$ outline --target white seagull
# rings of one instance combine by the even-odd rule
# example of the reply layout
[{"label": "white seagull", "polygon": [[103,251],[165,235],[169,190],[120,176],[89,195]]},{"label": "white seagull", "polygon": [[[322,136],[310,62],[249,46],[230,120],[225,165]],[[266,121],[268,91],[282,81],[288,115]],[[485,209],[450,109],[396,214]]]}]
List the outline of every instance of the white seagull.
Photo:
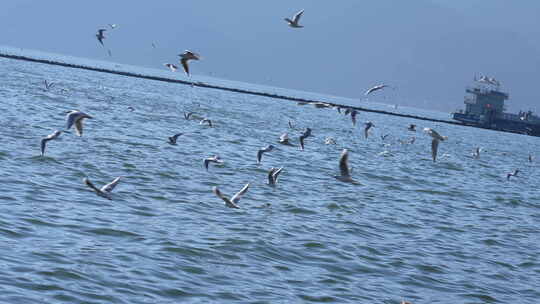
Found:
[{"label": "white seagull", "polygon": [[200,60],[200,55],[191,51],[187,50],[185,50],[184,53],[177,55],[182,58],[180,60],[185,72],[189,77],[190,75],[188,63],[189,60]]},{"label": "white seagull", "polygon": [[438,146],[440,141],[443,141],[447,139],[449,137],[445,136],[442,136],[439,134],[434,130],[430,128],[424,128],[424,132],[428,133],[432,138],[432,146],[431,144],[432,150],[432,156],[433,162],[435,162],[437,157]]},{"label": "white seagull", "polygon": [[478,146],[472,154],[473,158],[477,159],[481,158],[480,157],[481,148],[479,147]]},{"label": "white seagull", "polygon": [[111,29],[115,29],[117,26],[117,24],[108,24]]},{"label": "white seagull", "polygon": [[204,162],[204,166],[206,169],[206,171],[208,171],[209,165],[210,162],[219,163],[223,163],[223,162],[219,156],[220,155],[215,155],[215,156],[204,159],[203,164]]},{"label": "white seagull", "polygon": [[349,170],[348,161],[348,151],[347,149],[343,149],[339,161],[340,176],[333,176],[337,179],[343,182],[354,183],[354,184],[359,183],[351,178],[351,171]]},{"label": "white seagull", "polygon": [[226,206],[230,208],[234,208],[239,209],[238,203],[242,196],[248,191],[250,183],[247,183],[244,187],[231,198],[230,199],[224,196],[217,187],[213,186],[213,193],[224,201]]},{"label": "white seagull", "polygon": [[168,63],[164,64],[164,66],[168,68],[173,72],[176,72],[178,68],[176,65]]},{"label": "white seagull", "polygon": [[273,145],[269,145],[265,147],[258,150],[257,155],[257,163],[261,163],[263,153],[269,152],[273,150],[274,148],[274,146]]},{"label": "white seagull", "polygon": [[100,188],[97,188],[89,179],[85,177],[83,180],[84,183],[95,192],[99,196],[112,200],[111,193],[116,186],[119,182],[122,177],[121,176],[116,178],[111,182],[107,184]]},{"label": "white seagull", "polygon": [[388,85],[382,84],[378,85],[377,85],[367,90],[365,93],[366,96],[372,93],[373,92],[380,90],[386,87],[388,87]]},{"label": "white seagull", "polygon": [[280,144],[292,146],[292,144],[290,142],[288,135],[288,133],[283,133],[280,137],[279,142]]},{"label": "white seagull", "polygon": [[273,187],[275,187],[276,186],[279,175],[281,173],[283,169],[283,167],[277,168],[272,167],[269,171],[268,174],[268,184]]},{"label": "white seagull", "polygon": [[41,156],[43,156],[45,152],[46,145],[48,141],[53,140],[57,138],[61,135],[62,131],[58,130],[56,130],[51,134],[42,139],[41,142],[40,146],[41,148]]},{"label": "white seagull", "polygon": [[204,123],[208,123],[208,126],[211,127],[213,126],[212,121],[210,119],[206,118],[205,118],[200,121],[200,125],[203,125]]},{"label": "white seagull", "polygon": [[69,111],[66,117],[67,124],[65,129],[69,130],[73,124],[75,124],[75,128],[77,136],[82,136],[83,130],[83,119],[88,118],[88,119],[92,119],[93,117],[87,114],[77,110],[73,110]]},{"label": "white seagull", "polygon": [[294,15],[292,20],[288,18],[284,18],[284,19],[288,24],[290,27],[295,28],[303,28],[303,26],[301,25],[299,25],[299,21],[302,16],[304,12],[304,10],[301,10]]},{"label": "white seagull", "polygon": [[103,39],[105,39],[106,38],[104,34],[104,31],[105,33],[106,29],[99,29],[97,35],[96,33],[96,37],[101,44],[103,46],[104,46]]}]

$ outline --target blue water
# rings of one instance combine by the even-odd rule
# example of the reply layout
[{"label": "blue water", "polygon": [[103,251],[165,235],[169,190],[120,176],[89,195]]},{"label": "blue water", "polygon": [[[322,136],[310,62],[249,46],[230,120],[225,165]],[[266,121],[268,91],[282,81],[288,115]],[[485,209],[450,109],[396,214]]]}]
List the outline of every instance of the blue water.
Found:
[{"label": "blue water", "polygon": [[[537,303],[540,296],[540,197],[537,186],[540,175],[537,162],[529,163],[526,158],[540,149],[539,138],[360,112],[359,122],[371,121],[376,125],[367,141],[362,135],[362,126],[352,127],[350,119],[331,109],[318,109],[286,101],[12,60],[0,59],[0,139],[0,303],[399,303],[403,298],[414,303]],[[86,121],[83,138],[67,133],[48,144],[45,158],[39,156],[39,139],[65,126],[65,111],[77,108],[95,117]],[[440,162],[431,162],[430,138],[421,132],[406,131],[409,123],[433,128],[450,139],[440,145]],[[333,178],[338,172],[338,158],[343,148],[349,149],[353,175],[362,185],[344,184]],[[124,176],[110,201],[92,193],[81,181],[86,176],[100,186],[119,176]],[[229,209],[210,191],[214,185],[230,196],[249,181],[252,186],[239,203],[242,209]],[[287,131],[295,144],[304,127],[312,127],[314,136],[306,140],[306,151],[276,144],[280,134]],[[266,173],[270,167],[282,167],[285,167],[275,190],[266,185]],[[202,126],[195,120],[187,121],[181,116],[185,110],[213,120],[214,128]],[[205,172],[202,159],[218,153],[225,162]],[[262,165],[256,165],[256,151],[269,143],[278,148],[264,155]],[[447,119],[449,114],[406,108],[397,110]],[[166,143],[167,137],[184,131],[176,147]],[[477,145],[485,150],[478,161],[469,156]],[[520,177],[506,181],[506,173],[520,168]],[[278,89],[292,95],[308,98],[317,95]],[[51,91],[43,90],[43,79],[57,83]],[[328,135],[337,140],[337,145],[323,144]],[[361,104],[358,100],[338,99],[345,104]],[[415,144],[400,144],[415,135]],[[296,129],[288,129],[287,121],[292,120]],[[167,73],[142,68],[140,72]],[[210,80],[222,84],[231,83],[214,79]],[[242,83],[245,88],[261,88]],[[391,134],[383,142],[382,134]]]}]

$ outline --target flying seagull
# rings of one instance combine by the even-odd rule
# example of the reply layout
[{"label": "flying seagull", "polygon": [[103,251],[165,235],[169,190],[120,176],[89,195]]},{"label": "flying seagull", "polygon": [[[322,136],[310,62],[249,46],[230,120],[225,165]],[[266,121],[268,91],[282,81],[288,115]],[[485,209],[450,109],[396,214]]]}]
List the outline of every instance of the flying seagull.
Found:
[{"label": "flying seagull", "polygon": [[115,29],[117,26],[117,24],[108,24],[111,29]]},{"label": "flying seagull", "polygon": [[69,130],[73,124],[75,124],[75,128],[77,136],[82,136],[83,130],[83,119],[88,118],[88,119],[92,119],[93,117],[87,114],[77,110],[71,110],[73,111],[69,111],[66,117],[67,124],[66,125],[66,129]]},{"label": "flying seagull", "polygon": [[367,139],[369,134],[369,130],[373,127],[374,127],[374,124],[371,122],[369,121],[365,123],[364,134],[366,139]]},{"label": "flying seagull", "polygon": [[178,137],[184,134],[182,133],[178,133],[172,136],[173,137],[168,137],[168,143],[172,145],[176,145]]},{"label": "flying seagull", "polygon": [[372,93],[373,92],[380,90],[386,87],[388,87],[388,85],[382,84],[381,85],[377,85],[367,90],[365,93],[366,96]]},{"label": "flying seagull", "polygon": [[48,141],[53,140],[57,138],[61,135],[62,131],[58,130],[56,130],[51,134],[42,139],[41,142],[40,146],[41,148],[41,156],[43,156],[45,152],[46,145]]},{"label": "flying seagull", "polygon": [[194,113],[192,112],[184,112],[184,118],[187,120],[191,119],[190,118]]},{"label": "flying seagull", "polygon": [[257,163],[261,163],[263,153],[269,152],[273,150],[274,148],[274,146],[272,145],[267,145],[269,146],[260,149],[257,153]]},{"label": "flying seagull", "polygon": [[291,120],[289,120],[288,123],[289,128],[293,129],[293,124]]},{"label": "flying seagull", "polygon": [[437,157],[438,146],[440,141],[443,141],[447,139],[449,137],[445,136],[442,136],[439,134],[434,130],[430,128],[424,128],[424,132],[428,133],[432,138],[432,146],[431,144],[432,150],[432,156],[433,162],[435,162]]},{"label": "flying seagull", "polygon": [[311,130],[310,128],[306,128],[305,132],[299,137],[301,150],[304,150],[304,140],[310,136],[311,136]]},{"label": "flying seagull", "polygon": [[189,77],[190,75],[188,63],[189,60],[200,60],[200,56],[198,54],[188,50],[185,50],[184,53],[177,55],[182,58],[180,60],[185,72]]},{"label": "flying seagull", "polygon": [[99,29],[97,34],[96,35],[96,36],[98,40],[101,44],[103,46],[104,46],[103,39],[105,39],[106,38],[104,34],[104,32],[107,30],[105,29]]},{"label": "flying seagull", "polygon": [[211,162],[218,163],[222,163],[224,162],[220,159],[219,155],[215,155],[215,156],[204,159],[204,166],[208,172],[209,164]]},{"label": "flying seagull", "polygon": [[477,159],[481,158],[480,157],[481,148],[479,147],[478,146],[472,154],[473,158]]},{"label": "flying seagull", "polygon": [[284,19],[288,24],[290,27],[295,28],[303,28],[303,26],[301,25],[299,25],[299,21],[302,16],[304,12],[304,10],[301,10],[294,15],[292,20],[288,18],[284,18]]},{"label": "flying seagull", "polygon": [[50,90],[54,85],[55,87],[55,83],[54,82],[50,82],[50,83],[46,80],[44,80],[44,83],[46,90]]},{"label": "flying seagull", "polygon": [[282,171],[283,167],[277,168],[272,167],[269,171],[268,174],[268,184],[273,187],[275,187],[276,186],[279,175]]},{"label": "flying seagull", "polygon": [[353,183],[357,183],[356,181],[352,179],[351,175],[351,171],[349,170],[348,161],[348,151],[347,149],[343,149],[339,161],[340,176],[333,176],[337,179],[343,182]]},{"label": "flying seagull", "polygon": [[234,208],[239,209],[238,203],[241,197],[248,191],[250,183],[247,183],[244,187],[231,198],[230,199],[226,197],[220,192],[218,188],[214,186],[213,189],[213,193],[224,201],[226,206],[230,208]]},{"label": "flying seagull", "polygon": [[515,176],[513,177],[517,177],[519,172],[521,171],[519,169],[515,169],[514,172],[508,173],[507,176],[507,180],[510,180],[510,177]]},{"label": "flying seagull", "polygon": [[334,139],[331,137],[326,137],[325,140],[325,144],[328,145],[332,144],[335,145],[336,143],[335,139]]},{"label": "flying seagull", "polygon": [[164,66],[168,68],[173,72],[176,72],[178,68],[176,65],[168,63],[164,64]]},{"label": "flying seagull", "polygon": [[204,123],[208,123],[208,126],[211,127],[213,126],[212,121],[210,119],[206,118],[205,118],[200,121],[200,125],[203,125]]},{"label": "flying seagull", "polygon": [[351,118],[353,125],[354,127],[356,124],[356,119],[357,111],[355,110],[353,110],[350,112]]},{"label": "flying seagull", "polygon": [[411,131],[415,132],[416,130],[416,125],[414,124],[410,124],[408,128],[409,131]]},{"label": "flying seagull", "polygon": [[95,192],[99,196],[112,200],[111,193],[116,186],[119,182],[122,177],[118,177],[116,178],[111,182],[107,184],[100,188],[97,188],[89,179],[85,177],[83,180],[84,183]]}]

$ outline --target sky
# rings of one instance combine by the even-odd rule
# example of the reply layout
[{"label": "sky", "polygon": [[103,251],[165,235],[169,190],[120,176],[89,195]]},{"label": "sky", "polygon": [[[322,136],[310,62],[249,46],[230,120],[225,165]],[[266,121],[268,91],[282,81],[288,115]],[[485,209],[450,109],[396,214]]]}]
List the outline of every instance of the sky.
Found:
[{"label": "sky", "polygon": [[[502,83],[502,88],[510,94],[509,111],[530,110],[540,113],[540,94],[535,86],[540,76],[540,1],[536,0],[350,0],[328,1],[299,0],[293,1],[278,0],[268,1],[238,0],[229,1],[203,0],[120,0],[116,1],[30,0],[3,0],[0,15],[0,45],[11,46],[148,67],[163,68],[163,62],[177,62],[177,55],[186,49],[199,52],[204,59],[191,65],[192,76],[202,75],[354,98],[361,105],[365,89],[382,82],[394,88],[374,94],[368,100],[450,112],[463,107],[464,88],[471,84],[475,75],[493,76]],[[118,24],[117,29],[107,32],[106,46],[113,52],[110,58],[95,38],[96,31],[110,23]],[[295,29],[288,27],[283,18],[290,17],[300,9],[306,9],[301,21],[305,28]]]}]

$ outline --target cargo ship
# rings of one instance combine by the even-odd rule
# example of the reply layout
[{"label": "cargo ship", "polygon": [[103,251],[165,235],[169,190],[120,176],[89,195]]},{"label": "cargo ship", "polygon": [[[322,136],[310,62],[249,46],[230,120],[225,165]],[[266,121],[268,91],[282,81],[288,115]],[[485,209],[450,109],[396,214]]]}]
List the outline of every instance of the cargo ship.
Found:
[{"label": "cargo ship", "polygon": [[505,101],[509,99],[509,94],[502,91],[500,82],[493,78],[485,76],[474,79],[474,85],[466,88],[465,105],[465,110],[459,110],[453,113],[453,119],[467,125],[496,130],[524,134],[534,136],[540,136],[540,117],[534,115],[532,111],[521,111],[517,114],[510,113],[506,113]]}]

